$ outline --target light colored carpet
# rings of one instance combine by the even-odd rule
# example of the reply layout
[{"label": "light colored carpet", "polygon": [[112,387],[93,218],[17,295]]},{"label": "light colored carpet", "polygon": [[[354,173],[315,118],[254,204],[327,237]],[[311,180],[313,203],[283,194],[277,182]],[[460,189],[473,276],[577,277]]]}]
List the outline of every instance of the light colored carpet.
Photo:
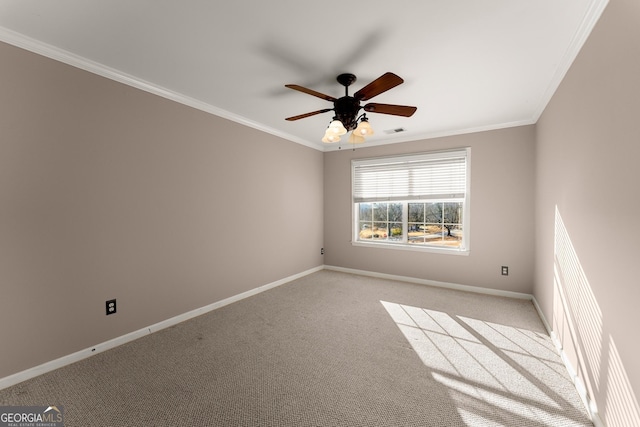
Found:
[{"label": "light colored carpet", "polygon": [[324,270],[63,368],[0,391],[0,405],[64,405],[66,426],[479,426],[538,427],[593,426],[531,302],[468,293]]}]

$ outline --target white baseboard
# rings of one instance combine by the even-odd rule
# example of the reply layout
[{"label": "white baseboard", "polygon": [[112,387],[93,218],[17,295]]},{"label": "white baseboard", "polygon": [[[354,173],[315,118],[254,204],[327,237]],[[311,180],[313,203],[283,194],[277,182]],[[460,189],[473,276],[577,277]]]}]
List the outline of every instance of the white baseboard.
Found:
[{"label": "white baseboard", "polygon": [[567,370],[582,400],[590,414],[595,427],[605,427],[598,414],[595,405],[590,400],[586,392],[586,388],[565,354],[560,343],[543,313],[537,301],[533,295],[522,293],[443,282],[340,267],[325,265],[313,268],[208,305],[171,318],[127,334],[26,370],[0,379],[0,390],[100,353],[119,346],[144,336],[172,326],[206,313],[292,281],[324,269],[329,270],[359,275],[400,281],[457,290],[490,295],[530,300],[532,301],[546,329],[559,352]]},{"label": "white baseboard", "polygon": [[561,357],[567,371],[585,407],[588,412],[595,427],[606,427],[605,425],[599,416],[596,405],[590,398],[588,394],[587,389],[582,379],[578,376],[577,371],[567,356],[561,343],[556,334],[552,329],[540,307],[534,296],[532,298],[533,303],[544,325]]},{"label": "white baseboard", "polygon": [[322,270],[324,266],[319,266],[247,291],[171,318],[127,334],[79,351],[0,379],[0,390],[76,362],[150,334],[169,327],[238,301],[282,285],[315,272]]},{"label": "white baseboard", "polygon": [[606,427],[600,418],[595,403],[589,398],[586,387],[567,357],[560,343],[543,313],[537,301],[533,295],[529,294],[498,290],[487,288],[435,281],[368,271],[325,265],[324,269],[353,274],[426,285],[483,294],[531,300],[539,316],[557,349],[566,368],[588,412],[595,427]]},{"label": "white baseboard", "polygon": [[394,275],[382,273],[360,270],[334,266],[325,265],[324,269],[366,276],[413,283],[444,288],[470,292],[498,296],[529,300],[533,299],[532,295],[523,293],[486,288],[438,281],[422,279],[411,277]]}]

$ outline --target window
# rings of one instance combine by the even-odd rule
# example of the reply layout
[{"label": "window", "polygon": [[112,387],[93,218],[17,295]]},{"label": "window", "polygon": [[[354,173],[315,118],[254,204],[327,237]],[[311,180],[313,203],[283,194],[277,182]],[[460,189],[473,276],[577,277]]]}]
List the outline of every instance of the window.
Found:
[{"label": "window", "polygon": [[470,148],[383,158],[352,160],[352,185],[354,221],[354,244],[391,246],[392,247],[465,253],[469,250],[469,189],[468,178]]}]

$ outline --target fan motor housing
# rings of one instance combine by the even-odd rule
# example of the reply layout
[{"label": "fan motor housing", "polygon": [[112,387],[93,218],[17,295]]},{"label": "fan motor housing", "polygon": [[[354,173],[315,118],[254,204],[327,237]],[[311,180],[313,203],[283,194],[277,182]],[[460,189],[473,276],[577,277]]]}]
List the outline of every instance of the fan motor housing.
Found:
[{"label": "fan motor housing", "polygon": [[349,96],[345,96],[334,101],[334,109],[336,117],[349,132],[357,127],[357,115],[361,107],[360,105],[360,101],[353,97]]}]

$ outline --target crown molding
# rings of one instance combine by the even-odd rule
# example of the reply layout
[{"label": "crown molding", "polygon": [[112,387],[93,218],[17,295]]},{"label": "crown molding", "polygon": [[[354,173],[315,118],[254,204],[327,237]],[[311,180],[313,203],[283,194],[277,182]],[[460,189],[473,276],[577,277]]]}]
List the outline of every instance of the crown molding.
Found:
[{"label": "crown molding", "polygon": [[158,85],[144,80],[92,60],[88,59],[6,28],[0,26],[0,41],[77,68],[126,85],[202,111],[264,132],[321,151],[318,145],[286,133],[281,132],[272,128],[248,119],[247,118]]},{"label": "crown molding", "polygon": [[359,149],[385,145],[428,140],[432,139],[449,137],[504,129],[515,127],[533,125],[537,123],[532,119],[523,120],[489,125],[451,130],[444,130],[402,137],[391,139],[386,139],[383,141],[368,141],[364,144],[351,144],[347,142],[326,144],[324,151],[326,152],[353,149]]},{"label": "crown molding", "polygon": [[553,77],[546,90],[540,99],[537,107],[532,118],[533,124],[537,122],[551,100],[570,68],[609,2],[609,0],[592,0],[587,10],[562,59],[559,64]]},{"label": "crown molding", "polygon": [[[247,118],[158,85],[141,79],[105,65],[80,56],[6,28],[0,26],[0,40],[12,45],[109,79],[196,109],[246,126],[301,145],[323,152],[334,151],[347,148],[360,148],[347,143],[341,144],[322,144],[304,139],[251,120]],[[368,142],[367,147],[443,137],[534,124],[538,121],[558,88],[610,0],[591,0],[587,9],[547,88],[537,102],[537,106],[530,118],[508,123],[500,123],[479,127],[463,129],[438,131],[419,135],[408,134],[381,141],[372,140]]]}]

